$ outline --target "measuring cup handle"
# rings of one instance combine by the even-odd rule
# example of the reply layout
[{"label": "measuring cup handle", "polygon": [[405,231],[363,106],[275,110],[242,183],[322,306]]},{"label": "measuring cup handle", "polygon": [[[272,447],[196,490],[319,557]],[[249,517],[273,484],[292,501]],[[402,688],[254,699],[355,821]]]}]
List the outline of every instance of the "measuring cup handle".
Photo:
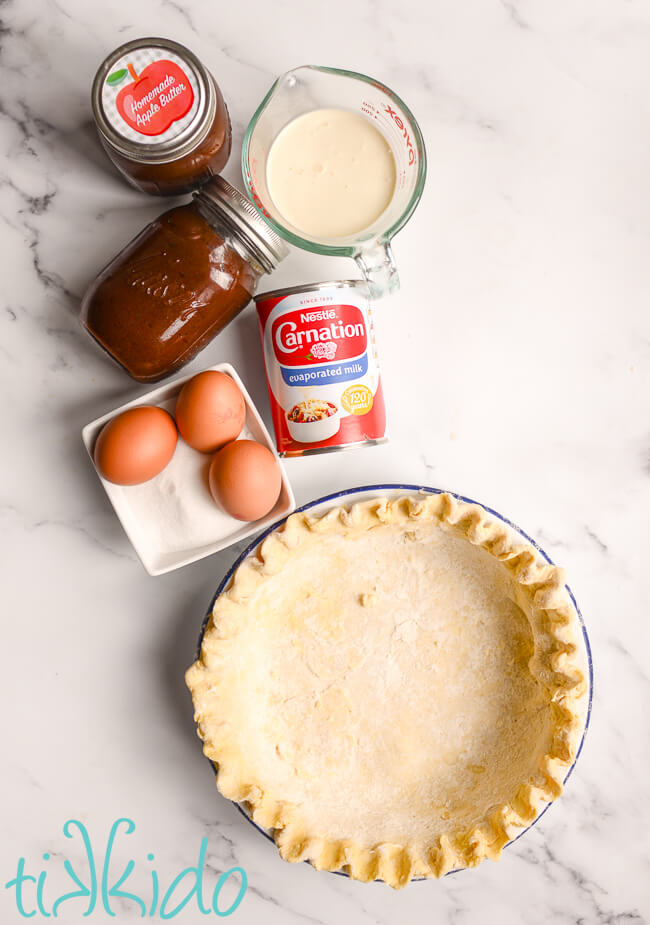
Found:
[{"label": "measuring cup handle", "polygon": [[384,243],[362,250],[355,255],[355,259],[369,286],[371,298],[381,298],[398,290],[400,283],[397,269],[389,243]]}]

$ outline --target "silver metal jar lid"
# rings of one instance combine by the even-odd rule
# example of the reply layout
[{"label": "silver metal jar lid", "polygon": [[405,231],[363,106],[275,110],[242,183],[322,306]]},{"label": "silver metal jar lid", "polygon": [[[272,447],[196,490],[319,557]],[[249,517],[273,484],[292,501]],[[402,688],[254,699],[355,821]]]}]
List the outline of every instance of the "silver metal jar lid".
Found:
[{"label": "silver metal jar lid", "polygon": [[[147,37],[128,42],[119,47],[106,58],[95,75],[92,90],[92,110],[100,135],[109,146],[130,160],[153,164],[173,161],[189,153],[197,147],[209,132],[215,118],[217,102],[215,88],[209,72],[194,54],[182,44],[164,38]],[[122,66],[126,57],[143,67],[155,62],[158,51],[182,67],[192,87],[194,99],[189,113],[170,130],[163,131],[157,140],[151,140],[146,134],[138,135],[114,110],[114,95],[120,84],[111,86],[111,78],[127,72],[127,67]]]},{"label": "silver metal jar lid", "polygon": [[207,182],[194,196],[197,202],[215,210],[230,227],[238,234],[266,272],[270,272],[290,253],[287,245],[261,217],[252,204],[244,195],[220,176],[216,176]]}]

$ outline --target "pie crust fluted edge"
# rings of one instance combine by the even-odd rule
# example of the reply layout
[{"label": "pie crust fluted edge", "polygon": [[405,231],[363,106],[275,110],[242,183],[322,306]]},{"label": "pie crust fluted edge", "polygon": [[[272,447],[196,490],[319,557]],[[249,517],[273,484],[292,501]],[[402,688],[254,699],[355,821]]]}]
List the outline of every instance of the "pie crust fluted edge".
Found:
[{"label": "pie crust fluted edge", "polygon": [[[282,527],[265,538],[254,553],[240,564],[226,589],[218,597],[204,635],[200,656],[186,673],[186,682],[193,696],[198,734],[204,744],[203,751],[216,768],[218,789],[226,798],[244,804],[253,821],[271,831],[282,858],[290,862],[309,861],[315,868],[333,871],[344,869],[352,878],[364,881],[380,879],[395,888],[402,888],[414,877],[440,877],[452,869],[474,867],[486,858],[496,860],[517,829],[530,824],[547,804],[560,795],[564,778],[576,754],[582,723],[581,701],[587,688],[575,640],[581,630],[576,612],[565,586],[565,571],[544,561],[538,551],[480,506],[462,501],[449,494],[422,493],[389,499],[380,497],[330,509],[320,516],[302,512],[291,515]],[[433,845],[381,843],[369,848],[350,840],[332,841],[304,829],[291,806],[243,779],[229,750],[227,738],[210,737],[207,718],[196,709],[198,700],[219,682],[210,668],[212,648],[236,626],[239,609],[264,579],[279,570],[295,548],[308,534],[368,529],[381,524],[406,524],[430,520],[484,549],[507,569],[522,593],[529,597],[538,626],[531,626],[548,641],[541,652],[535,645],[534,676],[548,691],[554,727],[551,749],[540,758],[536,771],[521,784],[510,802],[494,806],[487,815],[469,829],[441,835]]]}]

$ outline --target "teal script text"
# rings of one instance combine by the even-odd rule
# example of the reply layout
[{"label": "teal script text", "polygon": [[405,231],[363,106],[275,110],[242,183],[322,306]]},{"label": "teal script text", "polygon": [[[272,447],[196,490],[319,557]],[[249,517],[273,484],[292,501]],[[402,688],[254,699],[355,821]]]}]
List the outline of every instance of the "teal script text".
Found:
[{"label": "teal script text", "polygon": [[[62,908],[72,904],[85,918],[98,909],[113,917],[117,915],[115,909],[126,903],[138,908],[140,917],[159,917],[165,920],[173,918],[189,906],[202,914],[227,917],[236,911],[244,897],[247,887],[247,875],[242,867],[234,867],[220,874],[209,898],[205,896],[205,865],[209,839],[203,838],[200,845],[197,863],[180,871],[163,890],[159,875],[153,866],[149,871],[150,887],[145,894],[127,888],[136,865],[134,860],[129,860],[115,872],[111,872],[111,860],[118,837],[131,835],[135,830],[135,824],[130,818],[121,818],[112,823],[102,857],[96,855],[87,828],[79,821],[70,818],[63,826],[63,833],[67,839],[79,838],[83,847],[85,876],[81,875],[67,858],[62,865],[73,888],[54,897],[48,895],[47,868],[35,875],[27,871],[25,857],[19,858],[15,876],[5,884],[5,889],[13,892],[18,913],[27,919],[37,916],[58,918]],[[230,878],[239,882],[239,889],[234,899],[227,904],[220,900],[220,894]],[[148,853],[147,862],[154,861],[154,854]],[[49,861],[51,856],[45,852],[42,860]]]}]

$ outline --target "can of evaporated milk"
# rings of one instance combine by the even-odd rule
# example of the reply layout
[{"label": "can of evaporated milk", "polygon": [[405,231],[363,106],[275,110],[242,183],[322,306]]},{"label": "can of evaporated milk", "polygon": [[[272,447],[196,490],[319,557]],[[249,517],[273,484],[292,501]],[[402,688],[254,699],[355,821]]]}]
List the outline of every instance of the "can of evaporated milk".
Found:
[{"label": "can of evaporated milk", "polygon": [[268,388],[277,447],[280,456],[289,457],[375,444],[386,441],[386,415],[375,341],[371,304],[366,283],[359,281],[337,281],[306,285],[264,293],[255,297],[259,320]]}]

